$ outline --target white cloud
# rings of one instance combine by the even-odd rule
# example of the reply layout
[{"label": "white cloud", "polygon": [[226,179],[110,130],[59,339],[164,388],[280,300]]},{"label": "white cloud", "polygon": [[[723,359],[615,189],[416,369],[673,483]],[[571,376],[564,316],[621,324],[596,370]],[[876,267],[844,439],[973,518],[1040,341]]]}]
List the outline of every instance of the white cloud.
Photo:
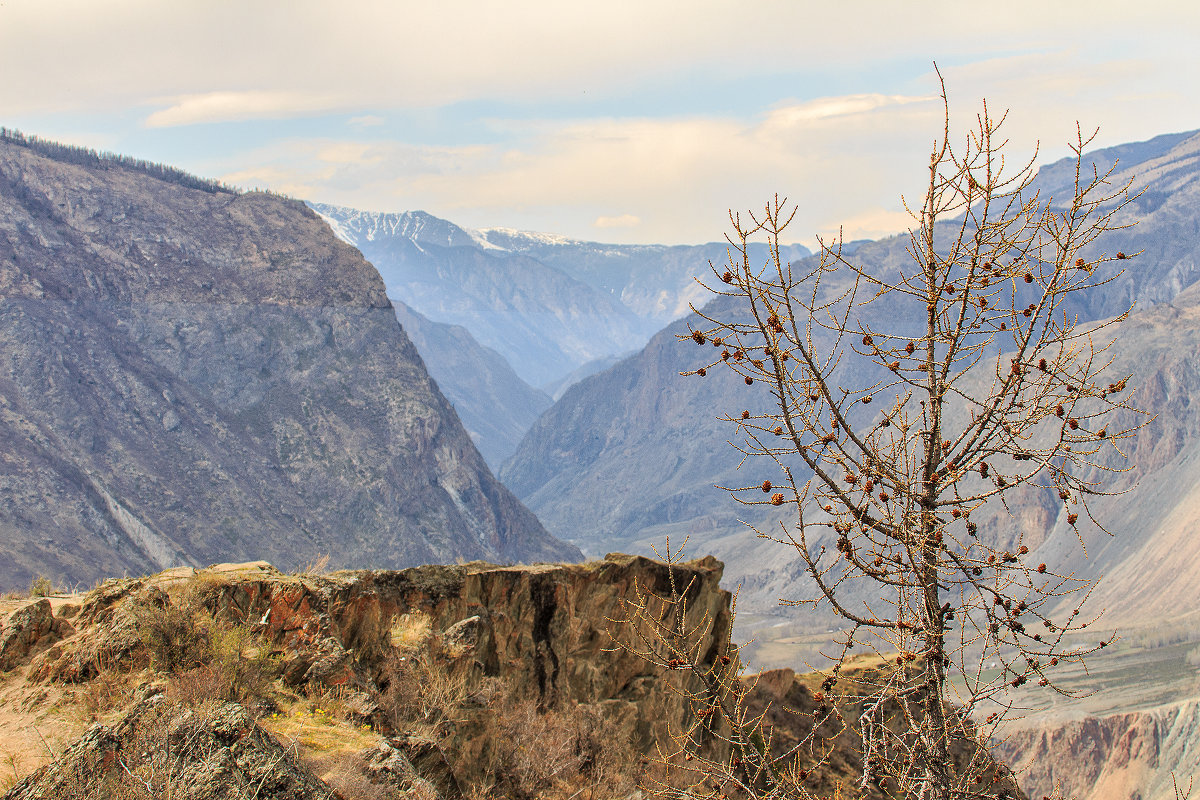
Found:
[{"label": "white cloud", "polygon": [[887,107],[929,102],[939,99],[935,96],[915,96],[868,94],[855,94],[839,97],[826,97],[798,104],[781,106],[773,110],[768,117],[768,126],[785,128],[833,118],[873,112]]},{"label": "white cloud", "polygon": [[[793,239],[810,241],[815,231],[828,231],[845,222],[847,238],[873,237],[904,228],[887,227],[902,211],[896,186],[919,187],[929,132],[937,125],[939,111],[928,103],[862,102],[855,113],[821,116],[819,124],[780,126],[772,109],[751,123],[720,117],[505,121],[510,140],[501,145],[423,146],[400,142],[294,141],[283,147],[243,154],[242,161],[268,165],[255,171],[224,174],[222,180],[238,184],[269,178],[289,187],[305,187],[311,199],[382,210],[423,209],[471,227],[504,226],[555,231],[578,238],[595,238],[600,228],[606,240],[692,242],[720,240],[727,223],[726,209],[759,207],[775,193],[790,194],[801,208]],[[862,208],[879,209],[864,216]],[[880,185],[889,187],[881,199]]]},{"label": "white cloud", "polygon": [[625,214],[617,216],[601,216],[597,217],[593,224],[596,228],[630,228],[638,226],[641,222],[640,218],[631,214]]},{"label": "white cloud", "polygon": [[220,122],[236,121],[258,118],[284,118],[328,110],[336,104],[330,97],[293,92],[251,91],[217,91],[175,98],[171,106],[150,114],[144,121],[145,125],[152,128]]},{"label": "white cloud", "polygon": [[350,118],[347,122],[348,125],[361,128],[374,127],[382,125],[385,121],[382,117],[375,115],[362,115]]},{"label": "white cloud", "polygon": [[[843,4],[766,0],[748,4],[717,0],[692,0],[688,4],[614,0],[598,3],[565,3],[560,0],[510,0],[504,3],[421,3],[390,0],[344,0],[335,6],[323,0],[264,0],[252,3],[62,0],[6,0],[0,10],[0,105],[9,115],[41,110],[128,107],[161,96],[206,96],[218,93],[312,94],[338,98],[341,109],[437,106],[465,100],[540,101],[594,96],[625,97],[654,79],[665,83],[689,77],[863,73],[922,52],[950,64],[1076,43],[1094,62],[1140,50],[1154,59],[1193,48],[1200,25],[1200,7],[1171,0],[1143,0],[1131,15],[1126,2],[1094,0],[1082,14],[1074,3],[1014,0],[989,15],[983,28],[974,4],[929,0]],[[282,104],[277,112],[308,113],[306,105]]]}]

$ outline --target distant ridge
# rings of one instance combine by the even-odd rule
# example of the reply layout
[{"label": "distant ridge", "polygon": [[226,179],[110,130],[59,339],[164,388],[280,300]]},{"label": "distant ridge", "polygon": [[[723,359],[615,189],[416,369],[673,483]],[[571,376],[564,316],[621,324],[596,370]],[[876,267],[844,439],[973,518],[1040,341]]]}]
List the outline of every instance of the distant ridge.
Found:
[{"label": "distant ridge", "polygon": [[198,177],[178,168],[125,155],[65,144],[34,136],[26,135],[17,130],[0,127],[0,141],[27,148],[39,154],[60,162],[95,168],[120,167],[187,188],[216,193],[239,194],[240,190],[218,181]]}]

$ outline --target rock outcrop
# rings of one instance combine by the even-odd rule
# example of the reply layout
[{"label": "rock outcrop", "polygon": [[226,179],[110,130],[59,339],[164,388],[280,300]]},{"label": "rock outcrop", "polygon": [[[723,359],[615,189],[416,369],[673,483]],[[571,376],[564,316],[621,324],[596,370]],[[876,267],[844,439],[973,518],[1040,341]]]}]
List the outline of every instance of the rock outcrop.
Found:
[{"label": "rock outcrop", "polygon": [[334,565],[395,567],[476,557],[499,561],[570,560],[579,553],[549,536],[530,512],[495,480],[398,324],[377,272],[306,206],[279,196],[229,191],[70,150],[0,138],[0,504],[0,588],[16,588],[45,573],[59,583],[92,582],[108,575],[152,573],[176,565],[265,558],[290,568],[329,554]]},{"label": "rock outcrop", "polygon": [[50,600],[43,598],[12,611],[0,626],[0,672],[11,669],[39,649],[43,649],[73,630],[69,622],[54,615]]},{"label": "rock outcrop", "polygon": [[168,701],[159,693],[137,703],[115,726],[95,725],[54,761],[18,782],[3,796],[4,800],[88,800],[102,797],[147,798],[169,797],[187,800],[341,800],[339,795],[298,763],[294,754],[266,734],[239,704],[224,704],[201,714]]},{"label": "rock outcrop", "polygon": [[[609,630],[623,602],[635,599],[638,587],[665,592],[671,579],[665,565],[642,557],[613,555],[602,561],[573,565],[494,566],[482,563],[450,566],[427,566],[397,571],[352,571],[296,577],[282,574],[266,563],[233,565],[214,572],[177,569],[149,578],[111,580],[87,595],[74,622],[78,633],[31,658],[30,680],[45,682],[80,682],[96,675],[104,665],[134,664],[140,641],[136,628],[138,610],[154,603],[169,603],[172,588],[194,581],[201,603],[218,617],[237,624],[251,623],[281,656],[283,678],[294,685],[367,686],[379,680],[398,625],[418,614],[442,639],[443,649],[462,658],[473,679],[499,675],[512,682],[517,693],[547,707],[619,700],[637,704],[638,740],[643,742],[669,720],[682,720],[687,710],[659,688],[665,676],[651,673],[643,660],[613,645]],[[693,584],[688,621],[712,620],[701,649],[709,663],[719,657],[731,623],[730,594],[718,586],[724,566],[712,557],[675,567],[678,585]]]},{"label": "rock outcrop", "polygon": [[1013,766],[1023,788],[1030,797],[1049,795],[1057,788],[1062,796],[1081,800],[1176,800],[1175,786],[1184,791],[1200,771],[1200,756],[1195,747],[1200,734],[1200,701],[1193,699],[1147,710],[1074,720],[1014,732],[996,747],[997,756]]},{"label": "rock outcrop", "polygon": [[[376,743],[357,753],[362,775],[373,784],[453,800],[486,783],[496,764],[515,760],[515,769],[554,775],[541,754],[530,757],[529,749],[567,747],[559,764],[585,765],[598,754],[573,752],[571,741],[624,750],[626,769],[639,770],[639,756],[654,757],[657,743],[671,749],[671,738],[711,712],[711,699],[697,673],[739,668],[736,650],[730,645],[731,595],[719,586],[723,565],[711,557],[672,566],[640,557],[616,554],[585,564],[504,567],[479,563],[388,571],[349,571],[323,575],[286,575],[261,562],[194,570],[179,568],[148,578],[110,580],[81,599],[73,618],[73,632],[32,647],[13,674],[33,691],[51,684],[83,685],[113,671],[136,674],[154,661],[152,631],[165,620],[208,620],[207,625],[254,631],[260,656],[266,651],[292,696],[340,697],[355,721],[354,737],[369,726]],[[745,679],[749,714],[767,714],[777,747],[788,748],[822,724],[836,752],[809,782],[814,791],[841,791],[857,783],[861,761],[855,732],[824,718],[819,675],[800,675],[785,670]],[[259,776],[260,753],[274,753],[263,741],[269,718],[255,723],[237,715],[240,706],[205,706],[190,715],[171,701],[155,707],[165,736],[186,728],[188,741],[205,742],[188,773],[202,787],[206,770],[238,786],[242,775]],[[613,640],[629,642],[634,631],[619,621],[651,594],[668,595],[674,585],[686,599],[686,612],[671,628],[690,631],[696,670],[645,660]],[[142,753],[146,748],[129,744],[147,710],[138,708],[118,724],[93,728],[60,764],[83,763],[86,774],[109,774],[104,752]],[[439,708],[425,710],[443,722],[423,732],[399,728],[388,707],[427,690],[430,683],[453,687]],[[51,797],[63,770],[52,765],[21,782],[5,800]],[[722,723],[710,720],[694,730],[707,754],[720,758],[730,755],[716,732]],[[143,677],[143,696],[176,679],[159,659],[156,676]],[[273,785],[307,786],[304,775],[290,773],[265,779]],[[997,780],[1019,797],[1006,771],[993,769]],[[424,671],[407,667],[433,653]],[[184,648],[186,629],[170,645]],[[864,797],[883,797],[871,788]]]}]

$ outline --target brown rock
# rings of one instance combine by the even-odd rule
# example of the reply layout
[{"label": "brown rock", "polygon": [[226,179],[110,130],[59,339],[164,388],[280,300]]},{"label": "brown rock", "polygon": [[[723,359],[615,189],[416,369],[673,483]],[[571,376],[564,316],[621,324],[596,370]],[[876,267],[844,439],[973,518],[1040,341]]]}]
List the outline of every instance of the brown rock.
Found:
[{"label": "brown rock", "polygon": [[72,629],[68,622],[54,617],[50,601],[43,598],[11,613],[0,629],[0,672],[11,669],[28,659],[31,655],[47,647]]},{"label": "brown rock", "polygon": [[444,753],[436,743],[423,737],[407,735],[382,741],[375,747],[360,754],[366,763],[366,772],[375,782],[390,786],[402,792],[425,790],[423,796],[431,794],[441,800],[463,800],[462,790]]}]

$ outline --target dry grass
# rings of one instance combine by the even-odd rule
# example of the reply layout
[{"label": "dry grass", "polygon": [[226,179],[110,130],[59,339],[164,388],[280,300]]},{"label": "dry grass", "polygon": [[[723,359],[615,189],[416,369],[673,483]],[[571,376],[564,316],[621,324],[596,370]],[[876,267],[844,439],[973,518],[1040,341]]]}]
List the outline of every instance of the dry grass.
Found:
[{"label": "dry grass", "polygon": [[489,762],[486,768],[486,788],[477,793],[480,798],[576,798],[625,797],[635,789],[641,772],[640,758],[626,742],[622,741],[615,727],[594,708],[580,706],[548,711],[539,709],[535,701],[528,699],[505,705],[492,715],[481,734],[488,744]]},{"label": "dry grass", "polygon": [[301,698],[288,698],[279,704],[279,710],[260,719],[260,724],[279,739],[294,742],[299,746],[313,753],[357,753],[378,743],[379,735],[371,725],[353,721],[345,709],[338,706],[338,701],[335,697],[317,698]]},{"label": "dry grass", "polygon": [[[391,800],[397,796],[392,788],[373,783],[364,772],[362,759],[356,755],[339,753],[318,756],[308,755],[302,758],[302,763],[323,781],[349,800]],[[404,797],[414,797],[411,793]],[[436,795],[429,799],[436,800]]]},{"label": "dry grass", "polygon": [[296,573],[297,577],[312,576],[319,576],[329,573],[329,568],[330,558],[329,554],[323,554],[314,561],[309,562]]},{"label": "dry grass", "polygon": [[417,612],[403,614],[396,617],[389,632],[389,637],[391,645],[403,654],[410,654],[428,647],[433,636],[432,627],[432,619],[428,614]]},{"label": "dry grass", "polygon": [[137,683],[133,675],[117,670],[101,670],[98,675],[81,686],[75,693],[75,706],[83,721],[89,723],[101,720],[126,707],[133,701],[135,688]]}]

